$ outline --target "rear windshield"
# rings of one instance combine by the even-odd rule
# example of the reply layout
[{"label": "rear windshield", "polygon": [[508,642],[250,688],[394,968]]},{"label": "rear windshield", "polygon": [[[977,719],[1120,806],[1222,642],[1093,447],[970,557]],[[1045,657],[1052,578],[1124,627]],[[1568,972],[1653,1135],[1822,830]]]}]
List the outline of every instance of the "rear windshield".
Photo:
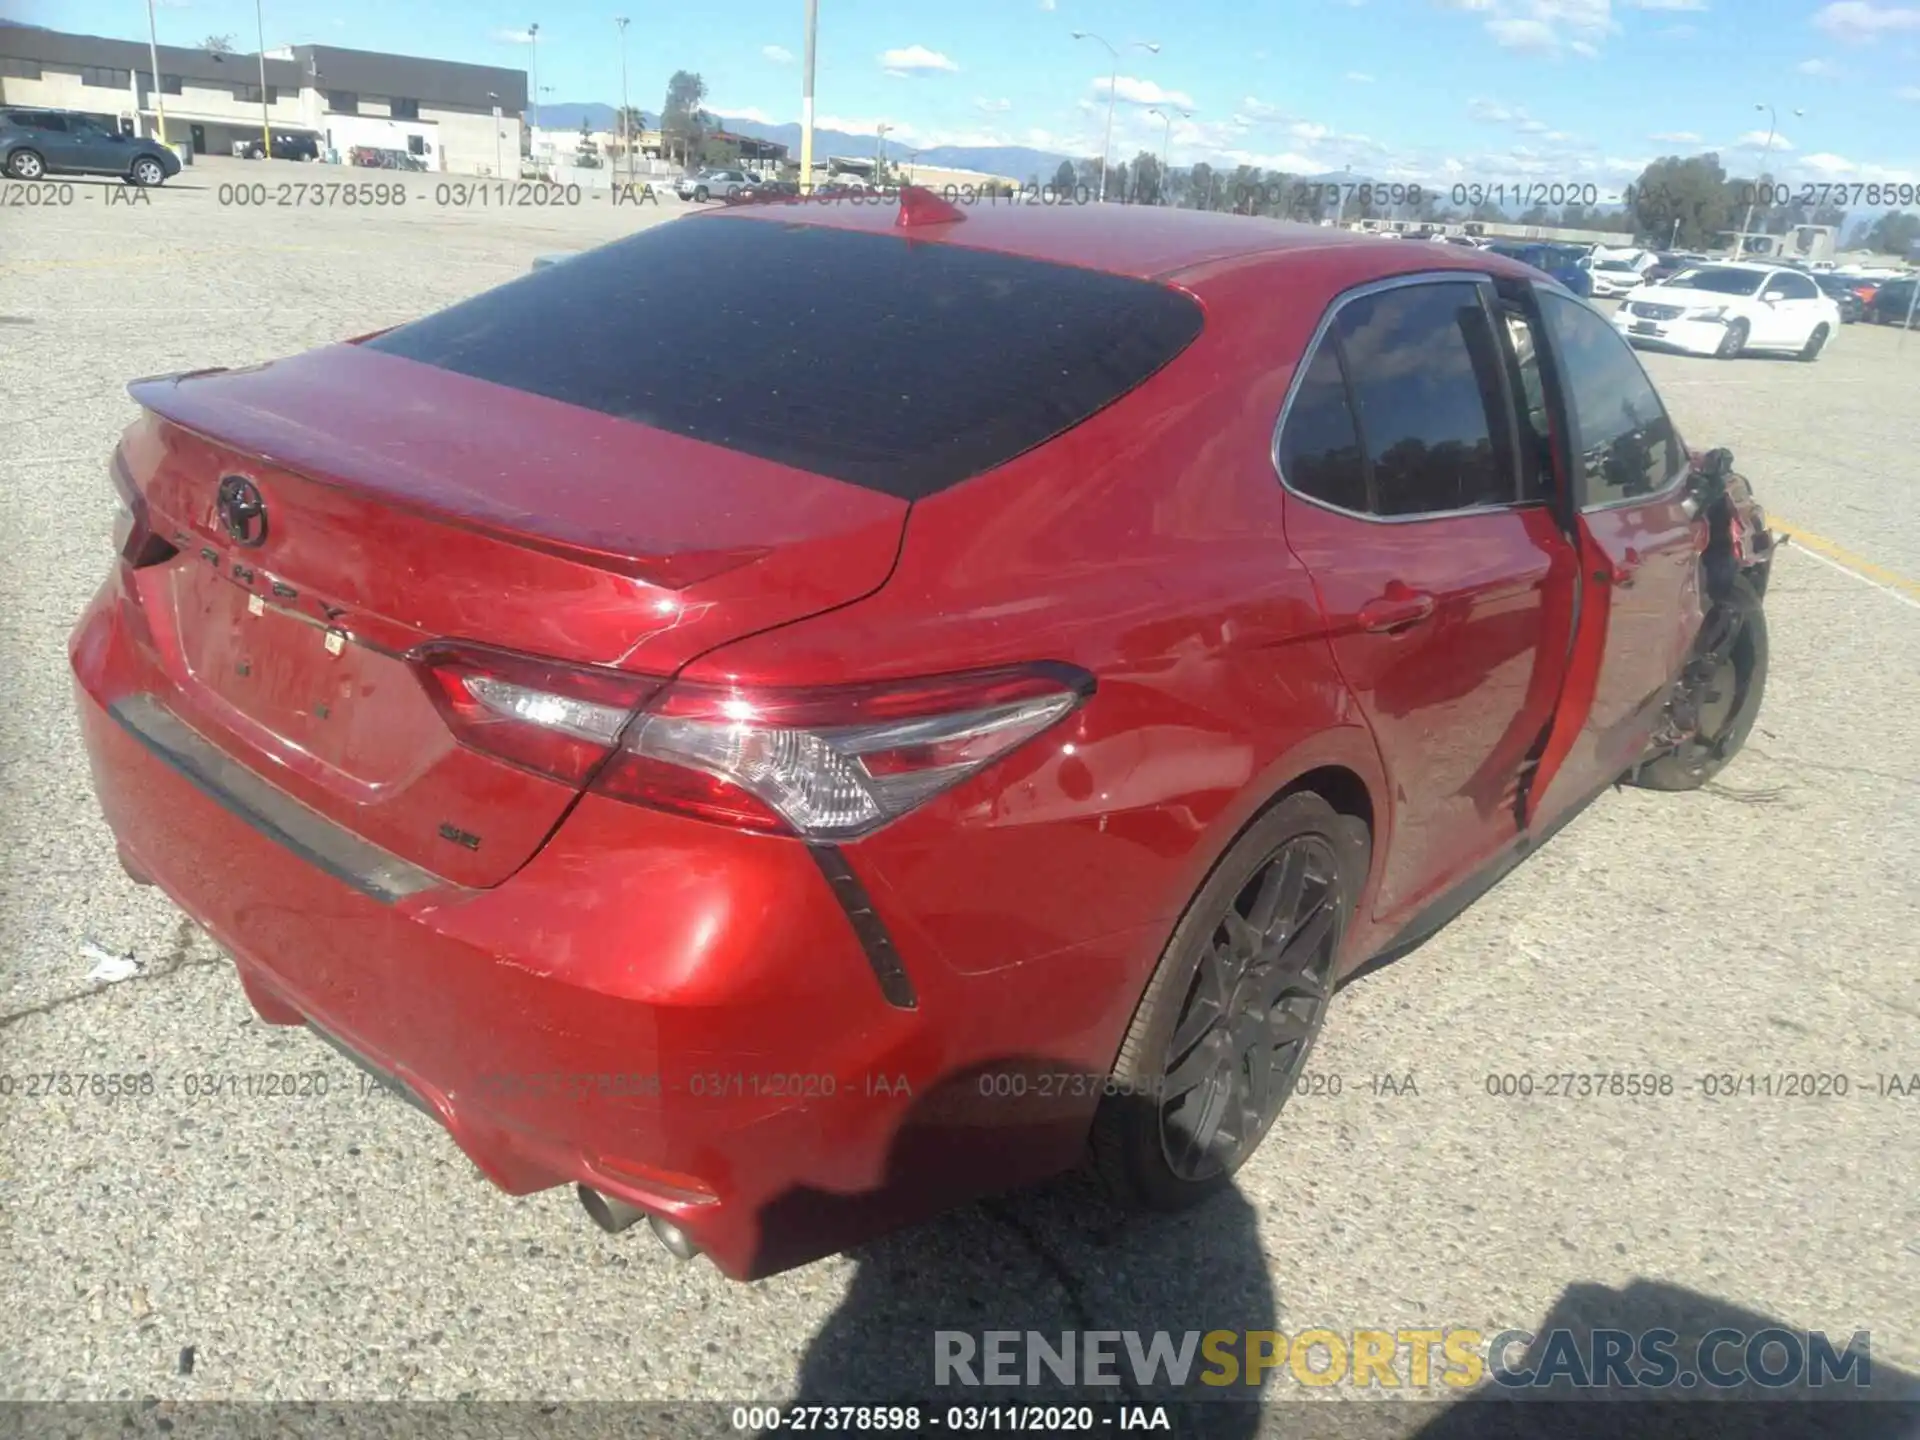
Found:
[{"label": "rear windshield", "polygon": [[1202,312],[1190,295],[1151,282],[942,243],[741,217],[671,221],[539,271],[367,342],[370,348],[904,497],[918,499],[993,467],[1077,424],[1141,383],[1180,352],[1202,329]]}]

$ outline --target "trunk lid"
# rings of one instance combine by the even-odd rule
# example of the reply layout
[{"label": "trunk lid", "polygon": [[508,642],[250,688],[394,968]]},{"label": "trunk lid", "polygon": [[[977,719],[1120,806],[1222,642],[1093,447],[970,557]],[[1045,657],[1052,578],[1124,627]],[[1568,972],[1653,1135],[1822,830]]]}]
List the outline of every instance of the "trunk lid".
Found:
[{"label": "trunk lid", "polygon": [[161,698],[206,737],[316,811],[384,849],[462,885],[497,885],[533,854],[569,808],[578,788],[459,745],[405,655],[428,641],[453,640],[661,678],[713,646],[855,600],[884,584],[896,557],[908,504],[891,496],[679,435],[349,344],[254,368],[136,382],[129,391],[147,413],[124,438],[119,459],[146,500],[153,530],[181,551],[172,561],[133,572],[175,693]]}]

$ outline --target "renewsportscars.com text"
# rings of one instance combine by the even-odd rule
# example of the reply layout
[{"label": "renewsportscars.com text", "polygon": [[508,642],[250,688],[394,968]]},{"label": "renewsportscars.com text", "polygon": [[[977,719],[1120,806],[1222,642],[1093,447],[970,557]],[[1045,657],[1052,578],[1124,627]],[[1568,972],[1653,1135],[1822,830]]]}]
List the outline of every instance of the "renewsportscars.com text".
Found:
[{"label": "renewsportscars.com text", "polygon": [[1719,1329],[1684,1339],[1675,1330],[1501,1331],[1449,1327],[1393,1330],[1210,1331],[934,1332],[934,1379],[939,1386],[1004,1387],[1055,1385],[1160,1387],[1255,1387],[1278,1382],[1314,1387],[1468,1390],[1487,1382],[1509,1389],[1628,1389],[1687,1392],[1758,1388],[1870,1388],[1872,1381],[1870,1332],[1856,1330],[1839,1346],[1821,1331]]}]

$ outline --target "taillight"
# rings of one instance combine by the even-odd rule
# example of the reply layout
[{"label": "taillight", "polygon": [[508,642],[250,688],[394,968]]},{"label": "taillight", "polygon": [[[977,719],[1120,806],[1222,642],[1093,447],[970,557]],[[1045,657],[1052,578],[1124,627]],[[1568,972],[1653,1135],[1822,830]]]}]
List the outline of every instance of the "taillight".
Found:
[{"label": "taillight", "polygon": [[179,553],[172,544],[152,532],[146,500],[128,471],[121,453],[117,449],[111,458],[109,470],[121,504],[114,524],[113,539],[117,553],[135,568],[161,563]]},{"label": "taillight", "polygon": [[627,800],[747,829],[793,833],[809,839],[847,839],[872,831],[952,787],[1064,718],[1093,692],[1093,677],[1068,665],[1044,664],[913,681],[782,691],[684,683],[663,690],[625,734],[619,749],[593,782],[595,790]]},{"label": "taillight", "polygon": [[874,830],[972,775],[1065,717],[1094,691],[1093,676],[1054,662],[913,681],[801,689],[769,689],[684,683],[567,665],[460,642],[425,646],[409,656],[444,718],[461,743],[533,771],[622,800],[748,830],[794,834],[810,839],[846,839]]},{"label": "taillight", "polygon": [[408,656],[456,739],[477,750],[562,781],[582,786],[609,754],[640,704],[662,683],[660,679],[575,666],[458,642],[443,642],[420,648]]}]

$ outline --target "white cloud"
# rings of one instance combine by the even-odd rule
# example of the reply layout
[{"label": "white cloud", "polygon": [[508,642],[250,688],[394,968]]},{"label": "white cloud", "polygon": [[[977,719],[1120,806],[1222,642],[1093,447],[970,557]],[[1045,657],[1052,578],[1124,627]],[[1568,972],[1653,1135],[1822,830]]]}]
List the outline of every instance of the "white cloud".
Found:
[{"label": "white cloud", "polygon": [[1591,43],[1583,40],[1576,40],[1569,43],[1569,48],[1572,52],[1585,58],[1597,58],[1600,53],[1598,47]]},{"label": "white cloud", "polygon": [[761,54],[768,60],[778,64],[789,64],[793,62],[795,57],[791,51],[780,45],[771,44],[762,47]]},{"label": "white cloud", "polygon": [[1860,167],[1836,154],[1823,152],[1808,155],[1798,162],[1801,167],[1825,176],[1832,177],[1856,173]]},{"label": "white cloud", "polygon": [[1467,106],[1467,113],[1470,118],[1488,123],[1505,124],[1510,123],[1521,113],[1495,101],[1477,97],[1469,100]]},{"label": "white cloud", "polygon": [[[1763,150],[1767,148],[1769,138],[1767,132],[1753,130],[1745,133],[1734,142],[1734,148],[1742,149]],[[1785,136],[1777,133],[1772,136],[1771,147],[1774,152],[1791,152],[1795,147]]]},{"label": "white cloud", "polygon": [[1812,18],[1812,23],[1818,28],[1842,40],[1855,43],[1867,41],[1885,33],[1920,30],[1920,8],[1877,6],[1864,0],[1841,0],[1821,8]]},{"label": "white cloud", "polygon": [[1345,79],[1351,83],[1370,84],[1375,83],[1376,77],[1368,73],[1357,71],[1350,71],[1345,73]]},{"label": "white cloud", "polygon": [[974,104],[980,110],[987,113],[1003,113],[1009,111],[1012,107],[1012,102],[1005,98],[998,98],[976,97]]},{"label": "white cloud", "polygon": [[1896,92],[1897,98],[1906,101],[1920,103],[1920,86],[1906,86]]},{"label": "white cloud", "polygon": [[1489,21],[1486,28],[1496,43],[1502,48],[1525,54],[1541,55],[1554,53],[1559,47],[1559,40],[1552,26],[1542,20],[1507,17]]},{"label": "white cloud", "polygon": [[1838,75],[1839,70],[1830,60],[1813,58],[1801,62],[1795,67],[1798,73],[1812,77],[1832,78]]},{"label": "white cloud", "polygon": [[1702,135],[1692,132],[1679,131],[1681,132],[1662,132],[1651,134],[1648,138],[1656,143],[1669,144],[1699,144],[1704,143]]},{"label": "white cloud", "polygon": [[904,75],[933,72],[956,72],[960,67],[947,56],[918,44],[884,51],[879,57],[879,63],[889,74]]},{"label": "white cloud", "polygon": [[1331,127],[1322,124],[1307,122],[1297,122],[1290,127],[1290,133],[1293,137],[1310,145],[1325,140],[1334,133]]},{"label": "white cloud", "polygon": [[1240,113],[1254,120],[1267,120],[1283,118],[1279,107],[1252,97],[1247,97],[1241,102]]},{"label": "white cloud", "polygon": [[1115,79],[1100,77],[1094,81],[1095,92],[1104,95],[1111,89],[1114,97],[1123,102],[1141,105],[1171,105],[1183,108],[1195,108],[1195,103],[1190,96],[1181,91],[1165,89],[1154,82],[1127,76],[1120,76]]},{"label": "white cloud", "polygon": [[510,44],[532,44],[534,37],[525,29],[505,29],[492,31],[492,38],[498,42]]},{"label": "white cloud", "polygon": [[1706,11],[1709,7],[1707,0],[1626,0],[1634,8],[1647,11]]},{"label": "white cloud", "polygon": [[1039,7],[1042,11],[1051,12],[1057,9],[1057,0],[1039,0]]}]

